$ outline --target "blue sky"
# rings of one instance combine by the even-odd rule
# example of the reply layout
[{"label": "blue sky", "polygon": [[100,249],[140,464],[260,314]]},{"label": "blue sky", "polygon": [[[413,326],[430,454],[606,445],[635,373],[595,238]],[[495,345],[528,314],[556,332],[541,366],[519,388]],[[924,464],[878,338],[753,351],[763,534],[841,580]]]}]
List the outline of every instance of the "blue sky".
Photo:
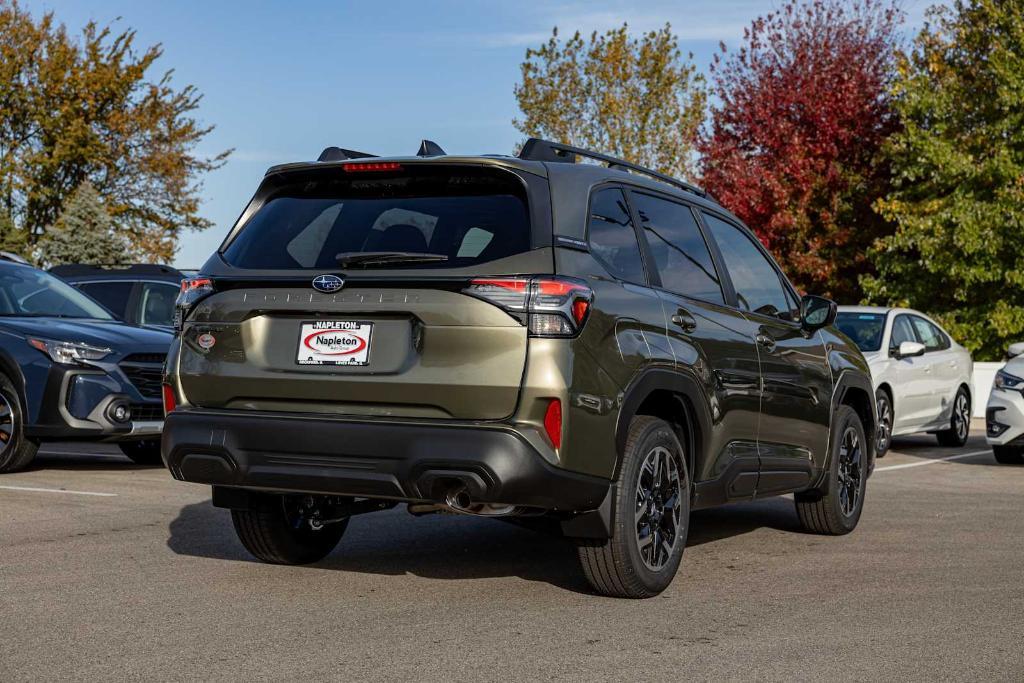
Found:
[{"label": "blue sky", "polygon": [[[74,32],[89,19],[137,29],[139,45],[162,43],[165,53],[157,67],[175,70],[174,83],[196,85],[204,95],[198,118],[217,127],[203,142],[201,151],[212,154],[231,147],[236,150],[227,164],[204,179],[202,214],[214,222],[213,229],[183,235],[175,265],[196,268],[214,251],[256,187],[265,169],[274,163],[315,158],[326,145],[337,145],[379,154],[412,154],[424,137],[455,153],[508,153],[521,138],[510,122],[518,113],[512,92],[525,49],[544,41],[556,24],[562,32],[606,30],[627,21],[635,31],[657,28],[668,21],[700,68],[705,70],[720,41],[735,47],[750,20],[779,4],[770,0],[602,2],[548,2],[529,0],[506,2],[407,1],[351,2],[320,0],[293,2],[237,2],[233,0],[92,0],[26,0],[25,5],[38,12],[50,10]],[[930,0],[904,0],[910,27],[919,26]]]}]

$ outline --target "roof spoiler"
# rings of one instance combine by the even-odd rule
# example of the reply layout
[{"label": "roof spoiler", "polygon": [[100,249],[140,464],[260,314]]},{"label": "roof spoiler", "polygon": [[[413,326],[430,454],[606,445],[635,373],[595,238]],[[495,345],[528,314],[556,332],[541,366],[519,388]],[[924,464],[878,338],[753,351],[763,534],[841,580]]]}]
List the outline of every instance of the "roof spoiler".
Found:
[{"label": "roof spoiler", "polygon": [[[366,158],[374,158],[378,155],[332,146],[324,149],[316,161],[322,162],[329,162],[350,160]],[[427,139],[423,139],[416,154],[419,157],[442,156],[447,154],[437,143]]]},{"label": "roof spoiler", "polygon": [[519,155],[519,159],[556,163],[576,163],[577,156],[591,159],[605,163],[608,168],[633,172],[644,175],[702,197],[708,197],[707,192],[701,188],[673,177],[633,163],[615,157],[573,146],[549,141],[537,138],[529,138],[523,146]]}]

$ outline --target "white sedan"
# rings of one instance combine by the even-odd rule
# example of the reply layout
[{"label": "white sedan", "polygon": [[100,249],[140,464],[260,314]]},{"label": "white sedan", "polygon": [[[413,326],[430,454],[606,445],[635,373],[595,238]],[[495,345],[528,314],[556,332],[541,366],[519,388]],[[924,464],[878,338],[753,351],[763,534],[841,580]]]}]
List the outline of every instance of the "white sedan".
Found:
[{"label": "white sedan", "polygon": [[876,396],[878,423],[876,449],[880,458],[888,450],[892,437],[921,432],[935,433],[940,445],[960,447],[966,443],[970,429],[973,362],[968,351],[957,343],[934,321],[918,311],[900,308],[840,306],[835,325],[859,347],[869,364]]},{"label": "white sedan", "polygon": [[1024,343],[1018,343],[1010,346],[1007,352],[1008,361],[1004,367],[997,372],[986,409],[986,434],[988,443],[992,446],[996,460],[1003,464],[1024,464]]}]

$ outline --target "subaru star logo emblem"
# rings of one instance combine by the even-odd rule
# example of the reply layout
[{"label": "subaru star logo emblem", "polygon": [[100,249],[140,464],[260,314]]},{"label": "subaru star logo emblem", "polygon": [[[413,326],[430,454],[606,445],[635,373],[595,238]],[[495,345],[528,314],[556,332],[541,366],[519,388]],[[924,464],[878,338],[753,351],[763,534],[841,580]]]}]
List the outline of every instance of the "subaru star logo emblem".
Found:
[{"label": "subaru star logo emblem", "polygon": [[326,274],[322,274],[314,278],[312,282],[313,289],[325,293],[331,293],[339,291],[344,286],[344,280],[336,275]]}]

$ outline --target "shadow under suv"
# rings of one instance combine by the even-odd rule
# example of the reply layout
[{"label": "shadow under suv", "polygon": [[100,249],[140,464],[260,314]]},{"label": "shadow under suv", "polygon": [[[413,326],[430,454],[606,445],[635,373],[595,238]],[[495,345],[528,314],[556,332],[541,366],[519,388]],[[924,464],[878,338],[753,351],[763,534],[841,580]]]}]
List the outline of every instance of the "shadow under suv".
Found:
[{"label": "shadow under suv", "polygon": [[444,511],[487,516],[551,516],[577,545],[585,574],[596,591],[613,596],[648,597],[662,591],[674,577],[685,546],[690,510],[794,492],[799,519],[813,533],[844,534],[856,527],[873,463],[874,402],[868,369],[857,347],[831,327],[836,305],[817,296],[800,297],[750,231],[698,188],[611,157],[543,140],[529,140],[519,156],[449,156],[427,140],[416,157],[384,159],[332,147],[316,162],[273,166],[219,250],[183,288],[177,311],[180,332],[166,365],[163,456],[174,478],[213,485],[213,504],[230,509],[238,536],[252,555],[273,563],[309,563],[323,558],[338,544],[352,515],[406,503],[413,514]]}]

